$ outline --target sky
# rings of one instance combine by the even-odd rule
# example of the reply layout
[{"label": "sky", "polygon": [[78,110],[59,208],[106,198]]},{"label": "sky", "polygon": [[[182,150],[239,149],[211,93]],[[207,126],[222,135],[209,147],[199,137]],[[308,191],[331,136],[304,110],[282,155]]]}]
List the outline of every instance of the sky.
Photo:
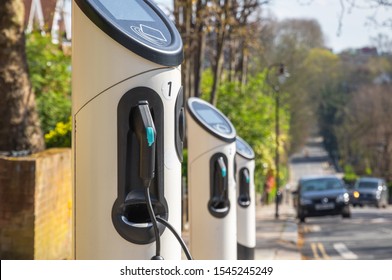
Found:
[{"label": "sky", "polygon": [[[364,9],[356,8],[352,9],[346,4],[344,8],[344,14],[340,33],[338,36],[339,26],[339,15],[342,9],[340,0],[271,0],[271,4],[268,6],[268,10],[280,20],[291,18],[298,18],[315,19],[319,21],[326,40],[327,47],[331,48],[336,53],[349,48],[359,48],[367,46],[371,46],[371,42],[370,37],[375,37],[380,33],[387,35],[392,41],[392,28],[375,27],[366,19],[371,15],[376,14],[377,19],[392,17],[392,9],[380,8],[376,10],[372,9]],[[155,2],[171,7],[173,0],[155,0]],[[365,3],[369,0],[356,0],[359,5]]]},{"label": "sky", "polygon": [[[380,8],[376,10],[372,9],[350,8],[346,3],[344,7],[344,13],[340,33],[338,36],[339,26],[339,16],[342,12],[342,8],[340,0],[273,0],[269,10],[280,20],[288,18],[305,18],[318,20],[320,24],[326,40],[327,46],[333,49],[334,52],[339,52],[345,49],[352,48],[358,48],[371,45],[370,37],[375,37],[380,33],[386,34],[392,41],[392,28],[381,27],[377,27],[373,24],[370,24],[369,17],[375,14],[378,20],[384,19],[388,17],[392,17],[392,9]],[[367,0],[357,0],[357,4],[363,4]]]}]

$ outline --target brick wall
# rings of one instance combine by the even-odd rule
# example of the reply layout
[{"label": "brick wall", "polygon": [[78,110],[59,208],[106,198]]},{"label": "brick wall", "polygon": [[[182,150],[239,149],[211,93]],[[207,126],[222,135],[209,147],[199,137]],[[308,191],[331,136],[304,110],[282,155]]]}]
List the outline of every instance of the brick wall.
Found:
[{"label": "brick wall", "polygon": [[0,158],[0,259],[71,259],[72,232],[72,195],[71,166],[71,149],[50,149],[26,158]]},{"label": "brick wall", "polygon": [[34,255],[34,197],[35,165],[35,161],[30,159],[8,159],[0,158],[0,251],[0,259],[33,259]]}]

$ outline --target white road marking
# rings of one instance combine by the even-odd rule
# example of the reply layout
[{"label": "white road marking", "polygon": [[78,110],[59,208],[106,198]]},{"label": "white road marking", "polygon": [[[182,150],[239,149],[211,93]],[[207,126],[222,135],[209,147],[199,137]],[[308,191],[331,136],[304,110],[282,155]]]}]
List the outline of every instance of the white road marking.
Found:
[{"label": "white road marking", "polygon": [[379,230],[382,232],[388,234],[392,234],[392,229],[383,228]]},{"label": "white road marking", "polygon": [[311,232],[319,232],[321,231],[321,227],[318,225],[304,225],[304,232],[308,233]]},{"label": "white road marking", "polygon": [[371,220],[371,223],[383,223],[387,221],[386,219],[381,217],[382,218],[375,218]]},{"label": "white road marking", "polygon": [[312,225],[310,229],[311,232],[320,232],[321,231],[321,227],[318,225]]},{"label": "white road marking", "polygon": [[358,256],[348,249],[344,243],[334,243],[333,246],[338,253],[345,259],[358,259]]}]

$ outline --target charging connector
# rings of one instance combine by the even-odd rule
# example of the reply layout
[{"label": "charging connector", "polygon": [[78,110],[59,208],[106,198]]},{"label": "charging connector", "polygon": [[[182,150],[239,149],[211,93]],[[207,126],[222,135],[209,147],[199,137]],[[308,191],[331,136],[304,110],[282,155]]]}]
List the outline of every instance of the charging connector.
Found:
[{"label": "charging connector", "polygon": [[145,198],[150,219],[154,229],[156,248],[155,256],[152,257],[151,260],[162,260],[164,259],[160,254],[161,245],[160,236],[157,220],[171,231],[179,242],[189,260],[193,259],[192,258],[184,242],[172,226],[165,220],[159,217],[156,217],[152,204],[150,193],[150,185],[155,176],[156,138],[156,132],[153,119],[147,101],[140,101],[133,113],[133,126],[139,142],[140,150],[140,156],[139,175],[143,182],[145,189]]}]

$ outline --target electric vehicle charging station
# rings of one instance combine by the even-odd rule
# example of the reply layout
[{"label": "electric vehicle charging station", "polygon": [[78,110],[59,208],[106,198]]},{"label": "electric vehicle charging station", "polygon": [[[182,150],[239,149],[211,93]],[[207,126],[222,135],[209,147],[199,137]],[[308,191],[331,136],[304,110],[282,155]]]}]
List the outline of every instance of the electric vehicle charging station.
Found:
[{"label": "electric vehicle charging station", "polygon": [[210,259],[233,260],[237,259],[236,214],[236,195],[234,173],[234,159],[236,151],[236,131],[231,123],[220,111],[210,104],[198,98],[189,98],[187,102],[187,128],[188,150],[188,178],[190,233],[190,249],[195,259],[204,260]]},{"label": "electric vehicle charging station", "polygon": [[181,260],[181,248],[176,239],[162,223],[154,224],[147,202],[147,194],[151,195],[150,199],[155,216],[167,221],[179,232],[181,228],[181,168],[184,127],[184,115],[180,65],[183,59],[182,40],[175,26],[155,4],[148,0],[73,0],[73,52],[72,56],[73,84],[72,104],[73,118],[74,238],[74,258],[82,259],[152,259],[160,244],[161,257]]},{"label": "electric vehicle charging station", "polygon": [[238,136],[236,137],[236,155],[235,160],[236,164],[237,192],[237,256],[239,260],[254,260],[254,252],[256,244],[256,224],[255,191],[254,178],[255,160],[255,155],[253,150],[248,143]]}]

